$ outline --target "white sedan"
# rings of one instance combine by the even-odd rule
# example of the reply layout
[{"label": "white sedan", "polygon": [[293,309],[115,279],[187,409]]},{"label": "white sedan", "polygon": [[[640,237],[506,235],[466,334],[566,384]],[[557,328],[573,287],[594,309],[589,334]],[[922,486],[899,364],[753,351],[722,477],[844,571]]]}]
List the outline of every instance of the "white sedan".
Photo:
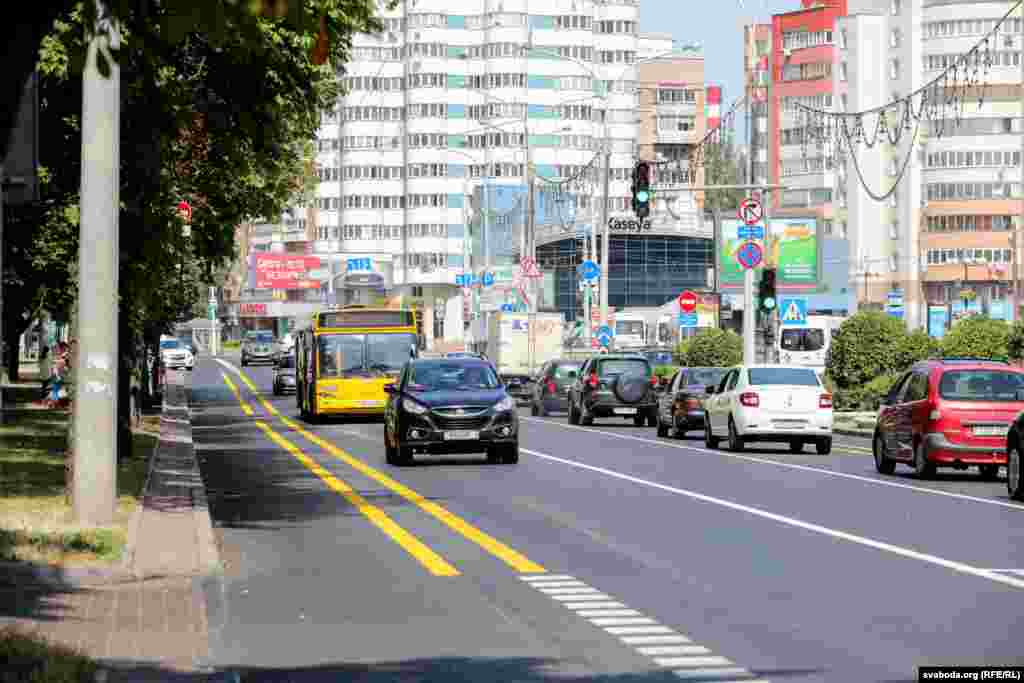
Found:
[{"label": "white sedan", "polygon": [[823,386],[815,370],[807,366],[753,365],[736,367],[729,370],[718,385],[707,387],[708,396],[705,402],[705,443],[710,448],[716,448],[720,440],[727,439],[730,450],[742,451],[747,442],[787,442],[794,453],[801,452],[806,443],[814,442],[818,454],[830,454],[832,446],[833,408],[832,396]]}]

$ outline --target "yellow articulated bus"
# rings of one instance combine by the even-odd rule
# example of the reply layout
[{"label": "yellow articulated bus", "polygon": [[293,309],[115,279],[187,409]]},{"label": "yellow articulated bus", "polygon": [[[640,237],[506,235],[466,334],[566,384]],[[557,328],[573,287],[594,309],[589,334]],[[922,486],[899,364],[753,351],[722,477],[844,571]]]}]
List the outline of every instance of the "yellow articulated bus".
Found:
[{"label": "yellow articulated bus", "polygon": [[387,397],[383,386],[395,382],[405,363],[418,354],[418,340],[415,316],[411,310],[373,308],[349,304],[315,313],[309,327],[298,332],[295,339],[297,405],[303,418],[311,421],[327,415],[383,415]]}]

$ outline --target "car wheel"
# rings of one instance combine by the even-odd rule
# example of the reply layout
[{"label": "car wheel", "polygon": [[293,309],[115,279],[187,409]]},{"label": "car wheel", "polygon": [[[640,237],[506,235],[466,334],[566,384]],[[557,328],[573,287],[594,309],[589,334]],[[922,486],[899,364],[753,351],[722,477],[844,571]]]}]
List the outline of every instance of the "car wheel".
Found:
[{"label": "car wheel", "polygon": [[536,404],[537,416],[540,417],[547,417],[548,413],[542,400]]},{"label": "car wheel", "polygon": [[570,425],[578,425],[580,421],[579,418],[579,414],[574,403],[570,401],[568,415],[568,421]]},{"label": "car wheel", "polygon": [[646,421],[646,417],[641,414],[637,414],[633,420],[635,427],[643,427]]},{"label": "car wheel", "polygon": [[718,437],[714,436],[711,429],[709,419],[705,415],[704,428],[705,446],[710,449],[714,449],[718,447],[719,440]]},{"label": "car wheel", "polygon": [[647,423],[648,427],[655,427],[659,425],[659,420],[657,412],[649,413],[647,417]]},{"label": "car wheel", "polygon": [[987,464],[979,466],[980,474],[983,479],[989,481],[993,481],[997,479],[999,470],[999,465],[995,464]]},{"label": "car wheel", "polygon": [[792,440],[789,444],[791,454],[792,453],[799,453],[803,452],[804,444],[802,440]]},{"label": "car wheel", "polygon": [[510,446],[505,443],[500,445],[490,446],[487,450],[487,461],[491,464],[500,464],[505,463],[510,464],[514,464],[518,462],[518,444],[514,444]]},{"label": "car wheel", "polygon": [[916,476],[920,479],[927,479],[933,477],[936,472],[936,467],[934,463],[928,461],[923,442],[920,442],[915,446],[914,453],[913,465]]},{"label": "car wheel", "polygon": [[669,430],[667,426],[662,423],[659,416],[657,423],[657,437],[663,438],[668,436]]},{"label": "car wheel", "polygon": [[728,441],[730,450],[736,452],[740,452],[744,450],[744,443],[743,439],[737,432],[733,418],[730,415],[728,426]]},{"label": "car wheel", "polygon": [[385,435],[385,459],[387,464],[392,465],[398,465],[398,457],[397,448],[391,445],[391,442],[386,432]]},{"label": "car wheel", "polygon": [[1021,485],[1022,474],[1021,449],[1019,444],[1015,443],[1008,449],[1007,460],[1007,488],[1009,497],[1013,500],[1020,501],[1024,501],[1024,486]]},{"label": "car wheel", "polygon": [[895,470],[896,462],[887,456],[884,440],[881,434],[876,433],[873,442],[873,454],[876,470],[881,474],[891,475]]},{"label": "car wheel", "polygon": [[820,455],[827,455],[831,453],[832,447],[832,437],[820,437],[816,443],[816,452]]},{"label": "car wheel", "polygon": [[536,417],[539,415],[537,404],[535,402],[531,402],[531,416]]},{"label": "car wheel", "polygon": [[580,423],[584,426],[592,426],[594,422],[594,417],[587,412],[585,405],[581,403],[580,410]]}]

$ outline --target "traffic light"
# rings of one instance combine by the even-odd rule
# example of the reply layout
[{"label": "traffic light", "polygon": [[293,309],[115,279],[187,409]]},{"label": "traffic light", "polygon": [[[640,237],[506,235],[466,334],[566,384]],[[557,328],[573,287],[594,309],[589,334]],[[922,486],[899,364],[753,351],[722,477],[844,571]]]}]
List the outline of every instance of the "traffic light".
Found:
[{"label": "traffic light", "polygon": [[650,205],[651,193],[650,189],[651,167],[648,162],[641,161],[636,164],[633,172],[632,199],[632,207],[635,214],[641,221],[648,217],[650,213]]},{"label": "traffic light", "polygon": [[774,310],[777,304],[776,297],[776,269],[767,267],[762,270],[758,294],[761,310],[768,314]]}]

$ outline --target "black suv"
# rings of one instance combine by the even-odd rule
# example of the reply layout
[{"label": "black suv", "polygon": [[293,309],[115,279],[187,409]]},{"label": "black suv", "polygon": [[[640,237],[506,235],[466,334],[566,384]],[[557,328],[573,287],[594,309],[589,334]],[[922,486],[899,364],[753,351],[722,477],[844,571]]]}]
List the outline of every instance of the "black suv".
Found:
[{"label": "black suv", "polygon": [[645,357],[639,355],[619,354],[608,354],[592,358],[586,361],[570,387],[568,400],[569,424],[591,425],[595,417],[614,417],[633,418],[635,426],[643,426],[645,422],[652,428],[658,424],[658,396],[656,391],[657,381],[650,363]]},{"label": "black suv", "polygon": [[544,417],[550,412],[565,412],[568,408],[568,391],[573,379],[579,372],[582,362],[564,359],[551,360],[543,366],[533,387],[531,399],[531,415]]}]

